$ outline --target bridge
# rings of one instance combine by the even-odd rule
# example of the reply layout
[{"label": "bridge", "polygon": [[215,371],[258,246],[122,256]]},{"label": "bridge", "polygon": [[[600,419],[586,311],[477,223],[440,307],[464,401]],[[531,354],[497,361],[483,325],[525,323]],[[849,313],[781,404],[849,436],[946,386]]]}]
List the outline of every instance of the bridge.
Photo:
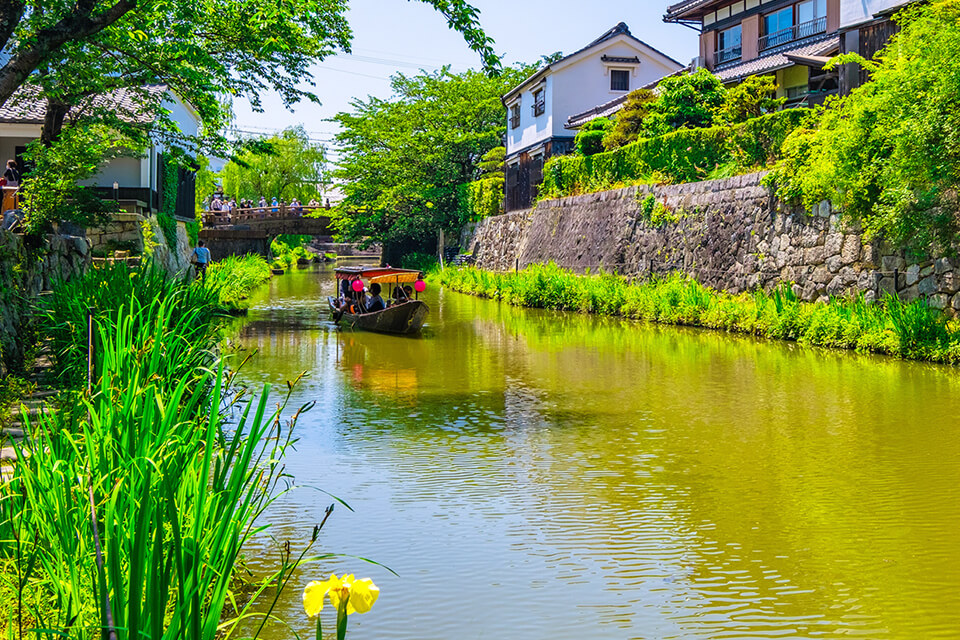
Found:
[{"label": "bridge", "polygon": [[278,205],[245,209],[234,209],[229,214],[218,212],[204,212],[203,225],[199,237],[209,246],[214,261],[228,256],[255,253],[267,256],[271,241],[279,235],[305,235],[327,238],[331,237],[330,218],[325,207]]}]

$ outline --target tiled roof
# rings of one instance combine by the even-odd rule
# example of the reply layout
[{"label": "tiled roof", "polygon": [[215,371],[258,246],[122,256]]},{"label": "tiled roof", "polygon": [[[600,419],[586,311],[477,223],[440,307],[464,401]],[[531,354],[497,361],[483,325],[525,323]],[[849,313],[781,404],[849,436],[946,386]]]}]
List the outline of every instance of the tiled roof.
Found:
[{"label": "tiled roof", "polygon": [[691,10],[714,1],[715,0],[685,0],[687,1],[677,3],[668,7],[666,14],[664,16],[664,21],[672,21],[681,18],[681,16]]},{"label": "tiled roof", "polygon": [[[137,89],[119,89],[91,98],[91,105],[112,110],[123,120],[132,123],[147,124],[156,120],[156,115],[151,106],[143,103],[159,98],[167,89],[166,85],[151,85]],[[22,86],[0,109],[0,123],[31,124],[42,124],[46,113],[46,102],[37,86]],[[71,109],[69,117],[75,115],[87,105]]]},{"label": "tiled roof", "polygon": [[527,86],[544,75],[547,71],[556,65],[592,48],[618,36],[623,35],[646,47],[678,65],[681,64],[661,51],[634,36],[626,23],[620,22],[614,27],[586,46],[568,55],[564,56],[560,59],[539,69],[521,83],[506,93],[502,98],[505,102],[521,91],[523,87]]},{"label": "tiled roof", "polygon": [[819,56],[839,48],[839,37],[834,34],[827,34],[813,41],[791,47],[780,48],[774,52],[753,60],[735,64],[731,66],[716,69],[714,73],[722,82],[732,82],[748,76],[765,73],[794,65],[788,58],[787,55],[804,56]]}]

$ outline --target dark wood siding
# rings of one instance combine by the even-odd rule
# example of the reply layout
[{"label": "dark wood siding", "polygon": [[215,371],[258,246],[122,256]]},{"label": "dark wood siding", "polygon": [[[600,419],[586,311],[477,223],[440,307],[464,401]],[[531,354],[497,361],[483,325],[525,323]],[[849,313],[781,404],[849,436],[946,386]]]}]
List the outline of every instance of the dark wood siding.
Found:
[{"label": "dark wood siding", "polygon": [[[857,53],[867,59],[872,59],[890,40],[899,30],[899,25],[889,19],[882,19],[850,30],[841,34],[841,51]],[[869,73],[857,64],[846,64],[840,74],[840,89],[841,95],[846,95],[869,80]]]},{"label": "dark wood siding", "polygon": [[508,159],[506,168],[505,195],[505,207],[507,211],[512,211],[530,208],[536,199],[539,185],[543,182],[543,169],[547,160],[556,155],[565,155],[571,153],[573,149],[573,138],[554,138],[544,144],[541,151],[539,147],[535,155],[525,151]]}]

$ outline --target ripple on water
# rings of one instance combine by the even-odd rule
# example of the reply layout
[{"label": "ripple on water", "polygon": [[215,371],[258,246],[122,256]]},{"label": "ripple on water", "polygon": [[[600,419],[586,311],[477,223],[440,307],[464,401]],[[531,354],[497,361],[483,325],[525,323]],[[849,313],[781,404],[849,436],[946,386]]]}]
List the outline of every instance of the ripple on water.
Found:
[{"label": "ripple on water", "polygon": [[[295,273],[271,284],[283,297],[257,302],[239,328],[238,341],[261,350],[244,373],[249,381],[281,384],[306,369],[313,373],[293,399],[318,403],[297,428],[301,441],[285,463],[299,485],[318,486],[346,500],[355,510],[338,507],[322,534],[320,550],[374,558],[401,575],[347,557],[328,561],[301,574],[303,578],[344,569],[373,576],[384,591],[373,613],[351,621],[351,638],[679,639],[860,637],[874,639],[957,638],[960,618],[960,435],[954,418],[960,382],[936,368],[794,348],[716,335],[525,311],[460,296],[430,292],[431,330],[421,341],[336,332],[318,310],[329,280]],[[332,498],[300,486],[270,511],[274,538],[302,540]],[[281,603],[279,613],[305,633],[296,589]],[[265,542],[248,550],[254,570],[269,567],[272,546]]]}]

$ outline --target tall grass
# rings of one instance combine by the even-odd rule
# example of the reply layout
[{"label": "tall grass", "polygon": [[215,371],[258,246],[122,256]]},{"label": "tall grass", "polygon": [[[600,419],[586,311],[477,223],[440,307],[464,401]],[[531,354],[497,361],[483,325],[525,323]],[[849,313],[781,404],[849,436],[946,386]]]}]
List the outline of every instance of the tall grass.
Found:
[{"label": "tall grass", "polygon": [[271,277],[271,267],[261,256],[247,255],[240,257],[229,257],[211,264],[208,268],[206,276],[207,286],[217,292],[219,303],[223,308],[232,310],[239,308],[241,302],[247,298],[254,289],[268,281]]},{"label": "tall grass", "polygon": [[[8,638],[95,638],[111,627],[119,640],[150,638],[205,639],[229,636],[237,620],[251,616],[249,605],[240,605],[233,591],[242,544],[262,529],[258,519],[278,494],[284,450],[292,443],[291,432],[279,419],[280,408],[268,410],[268,387],[258,400],[246,404],[237,423],[228,427],[223,420],[226,386],[224,368],[215,361],[216,327],[212,289],[189,284],[163,285],[149,273],[128,275],[135,283],[132,289],[102,301],[95,318],[97,368],[91,393],[74,393],[79,410],[46,414],[24,427],[31,437],[21,445],[12,479],[0,485],[0,625]],[[100,289],[95,282],[119,284],[118,273],[97,270],[75,288],[62,288],[55,296]],[[60,340],[81,339],[65,319],[52,327],[63,332]],[[54,308],[73,313],[87,304],[59,298]],[[279,591],[289,578],[289,566],[281,566],[274,578]],[[75,348],[62,349],[64,368],[75,368]],[[143,300],[149,294],[162,294],[150,301]]]},{"label": "tall grass", "polygon": [[[170,302],[167,306],[170,326],[178,326],[183,341],[195,341],[210,330],[219,314],[218,291],[211,287],[204,287],[170,277],[158,267],[149,265],[141,269],[133,269],[121,263],[90,272],[86,276],[56,285],[40,317],[40,332],[49,339],[57,360],[61,384],[68,388],[79,388],[86,375],[87,355],[88,310],[98,321],[113,318],[120,309],[134,308],[141,309],[148,308],[156,301]],[[138,322],[150,318],[149,314],[133,314],[133,318]]]},{"label": "tall grass", "polygon": [[689,277],[677,274],[644,282],[633,282],[611,273],[579,275],[552,264],[533,265],[518,273],[494,273],[470,267],[446,270],[439,275],[442,284],[454,290],[504,301],[512,305],[620,316],[667,324],[694,326],[799,342],[812,345],[885,354],[903,358],[952,363],[960,362],[960,325],[920,300],[906,303],[893,296],[869,305],[862,297],[832,299],[827,303],[800,302],[789,287],[734,296],[705,287]]}]

